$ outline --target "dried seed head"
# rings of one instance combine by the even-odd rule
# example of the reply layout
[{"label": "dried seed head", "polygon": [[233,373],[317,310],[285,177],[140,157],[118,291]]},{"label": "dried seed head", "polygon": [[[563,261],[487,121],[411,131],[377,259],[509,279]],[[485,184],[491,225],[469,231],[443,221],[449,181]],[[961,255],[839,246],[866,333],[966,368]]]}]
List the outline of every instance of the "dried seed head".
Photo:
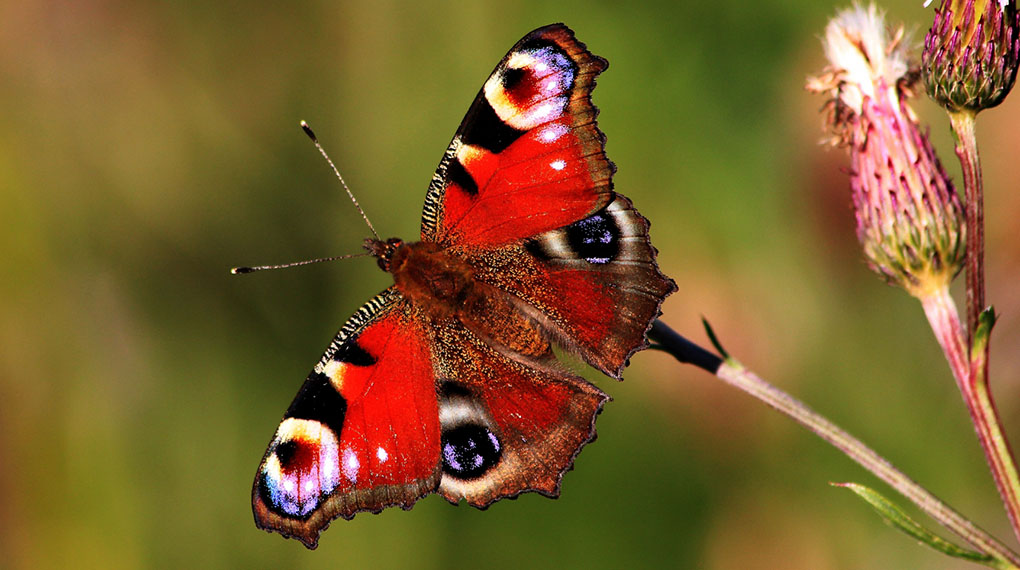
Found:
[{"label": "dried seed head", "polygon": [[824,42],[830,65],[821,76],[808,81],[809,90],[829,94],[828,121],[835,142],[848,148],[851,158],[851,188],[857,223],[857,234],[870,266],[890,283],[900,285],[913,295],[923,297],[948,285],[964,262],[964,212],[952,184],[941,165],[926,132],[922,131],[915,115],[907,103],[913,78],[906,56],[902,28],[890,37],[882,15],[873,5],[866,9],[858,7],[840,13],[829,24]]}]

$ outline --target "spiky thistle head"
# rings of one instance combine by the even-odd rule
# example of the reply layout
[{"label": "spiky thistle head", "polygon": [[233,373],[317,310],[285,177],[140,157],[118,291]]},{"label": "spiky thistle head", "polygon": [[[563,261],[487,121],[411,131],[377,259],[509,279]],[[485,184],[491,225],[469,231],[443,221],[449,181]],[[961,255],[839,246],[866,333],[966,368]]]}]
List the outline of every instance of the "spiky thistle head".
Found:
[{"label": "spiky thistle head", "polygon": [[922,77],[929,96],[950,112],[968,111],[974,113],[1000,104],[1014,85],[1020,58],[1020,17],[1014,0],[943,0],[940,8],[936,9],[934,21],[925,38],[922,60]]},{"label": "spiky thistle head", "polygon": [[909,66],[902,27],[890,35],[882,15],[873,5],[867,8],[857,7],[839,13],[828,25],[823,43],[830,64],[821,76],[808,80],[808,90],[828,94],[828,122],[834,143],[848,148],[851,158],[851,189],[857,224],[857,233],[870,267],[892,284],[900,285],[919,299],[948,286],[964,262],[964,213],[961,203],[930,142],[907,102],[916,76]]}]

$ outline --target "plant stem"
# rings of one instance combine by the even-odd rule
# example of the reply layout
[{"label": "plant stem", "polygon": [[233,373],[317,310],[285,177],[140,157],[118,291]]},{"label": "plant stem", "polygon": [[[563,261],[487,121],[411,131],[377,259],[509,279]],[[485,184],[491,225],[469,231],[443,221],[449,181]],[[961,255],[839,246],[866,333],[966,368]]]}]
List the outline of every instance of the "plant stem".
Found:
[{"label": "plant stem", "polygon": [[1020,479],[1010,446],[1002,429],[1002,425],[987,382],[987,360],[979,357],[980,362],[974,361],[974,381],[969,384],[970,391],[964,395],[981,441],[998,489],[1006,508],[1015,535],[1020,540]]},{"label": "plant stem", "polygon": [[[931,517],[981,551],[1011,563],[1015,567],[1020,568],[1020,556],[898,470],[869,447],[796,399],[750,372],[730,357],[714,370],[703,367],[725,382],[751,395],[809,429],[895,489]],[[660,321],[656,321],[648,335],[656,347],[672,354],[682,362],[690,361],[673,353],[693,344]]]},{"label": "plant stem", "polygon": [[971,341],[980,314],[985,308],[984,262],[983,258],[984,246],[983,183],[975,131],[975,112],[965,110],[949,113],[951,123],[956,143],[956,153],[960,161],[963,175],[966,218],[966,290],[967,340]]},{"label": "plant stem", "polygon": [[961,325],[955,305],[947,289],[943,288],[921,299],[928,320],[949,362],[976,431],[998,491],[1005,507],[1015,535],[1020,539],[1020,477],[1007,439],[1005,435],[989,388],[988,377],[988,336],[991,324],[974,337],[975,343],[968,358]]},{"label": "plant stem", "polygon": [[[959,111],[949,113],[956,144],[956,153],[962,166],[965,194],[967,244],[966,261],[967,337],[970,361],[965,364],[958,362],[962,339],[953,340],[945,337],[950,329],[960,330],[954,305],[951,310],[957,323],[942,323],[943,332],[936,328],[937,319],[947,315],[931,314],[928,304],[952,304],[951,299],[937,299],[925,303],[925,310],[950,363],[973,422],[997,487],[1006,509],[1015,535],[1020,539],[1020,479],[1008,441],[1005,436],[989,387],[988,370],[989,347],[986,330],[983,339],[976,339],[975,334],[981,314],[985,307],[983,244],[984,240],[983,185],[975,129],[975,113],[971,111]],[[942,294],[948,298],[948,291]]]},{"label": "plant stem", "polygon": [[929,293],[919,298],[930,325],[946,357],[956,381],[962,392],[967,392],[966,386],[970,383],[970,361],[957,309],[949,293],[948,288],[944,286],[939,289],[934,289]]}]

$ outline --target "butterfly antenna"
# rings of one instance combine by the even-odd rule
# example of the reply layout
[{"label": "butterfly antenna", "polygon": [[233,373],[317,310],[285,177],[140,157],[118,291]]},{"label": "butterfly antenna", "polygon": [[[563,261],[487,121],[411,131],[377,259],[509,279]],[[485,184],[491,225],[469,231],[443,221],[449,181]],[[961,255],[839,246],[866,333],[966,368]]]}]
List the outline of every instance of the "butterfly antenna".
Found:
[{"label": "butterfly antenna", "polygon": [[276,265],[251,266],[251,267],[246,266],[236,267],[231,269],[231,273],[237,275],[250,273],[258,271],[288,268],[322,262],[366,256],[371,254],[365,253],[344,255],[320,258]]},{"label": "butterfly antenna", "polygon": [[305,133],[311,140],[332,169],[342,185],[344,189],[377,240],[382,240],[356,199],[354,195],[345,182],[339,171],[319,142],[315,134],[306,122],[303,120],[299,123]]}]

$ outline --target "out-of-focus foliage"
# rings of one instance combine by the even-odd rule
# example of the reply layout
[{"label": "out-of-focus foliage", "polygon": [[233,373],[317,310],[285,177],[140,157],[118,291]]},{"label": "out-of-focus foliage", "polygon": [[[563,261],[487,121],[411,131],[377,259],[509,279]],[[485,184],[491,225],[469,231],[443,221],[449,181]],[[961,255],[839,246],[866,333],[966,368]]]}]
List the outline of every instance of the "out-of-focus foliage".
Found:
[{"label": "out-of-focus foliage", "polygon": [[[315,552],[255,529],[249,507],[250,482],[277,421],[339,325],[388,279],[367,259],[237,278],[227,274],[231,266],[357,252],[367,230],[297,125],[304,118],[315,128],[381,233],[414,239],[428,179],[470,101],[495,63],[520,36],[540,25],[562,20],[611,64],[594,95],[619,187],[650,219],[662,267],[681,288],[663,307],[666,323],[701,342],[700,315],[708,317],[733,355],[861,436],[930,488],[1004,538],[1010,534],[963,407],[917,302],[873,277],[856,246],[843,153],[822,150],[818,101],[802,91],[804,77],[824,66],[817,38],[838,5],[813,0],[621,3],[167,3],[88,0],[70,3],[0,3],[0,496],[0,566],[17,568],[264,567],[630,567],[835,569],[948,568],[946,560],[885,527],[855,499],[828,486],[831,479],[880,485],[822,442],[704,374],[653,352],[636,355],[623,383],[595,380],[615,398],[599,419],[599,440],[583,450],[557,501],[531,495],[480,511],[429,497],[409,512],[394,510],[333,523]],[[1020,436],[1020,303],[1015,154],[1020,103],[1009,99],[978,121],[986,178],[989,297],[1003,316],[993,336],[992,380],[1007,427]],[[947,122],[934,104],[919,102],[948,168],[956,175]],[[916,1],[886,2],[892,21],[907,20],[923,33],[933,15]]]}]

